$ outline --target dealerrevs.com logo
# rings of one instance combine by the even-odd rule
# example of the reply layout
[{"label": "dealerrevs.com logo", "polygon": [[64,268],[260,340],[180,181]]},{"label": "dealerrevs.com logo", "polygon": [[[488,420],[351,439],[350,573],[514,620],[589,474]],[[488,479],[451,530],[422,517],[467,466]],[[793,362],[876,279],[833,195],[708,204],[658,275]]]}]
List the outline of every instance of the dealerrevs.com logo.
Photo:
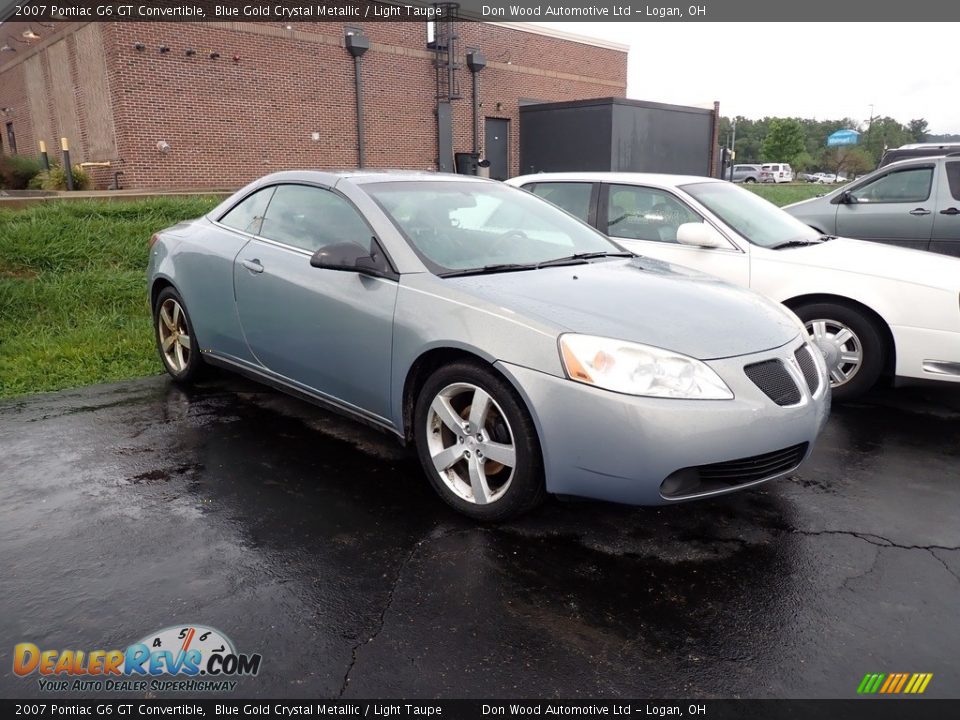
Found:
[{"label": "dealerrevs.com logo", "polygon": [[133,692],[152,691],[196,692],[201,691],[233,691],[239,682],[234,678],[258,675],[261,663],[261,654],[239,654],[228,637],[215,629],[198,625],[186,626],[172,626],[151,634],[121,650],[42,650],[35,644],[27,642],[18,644],[14,648],[13,671],[18,676],[26,678],[37,675],[40,690],[52,692],[103,691]]}]

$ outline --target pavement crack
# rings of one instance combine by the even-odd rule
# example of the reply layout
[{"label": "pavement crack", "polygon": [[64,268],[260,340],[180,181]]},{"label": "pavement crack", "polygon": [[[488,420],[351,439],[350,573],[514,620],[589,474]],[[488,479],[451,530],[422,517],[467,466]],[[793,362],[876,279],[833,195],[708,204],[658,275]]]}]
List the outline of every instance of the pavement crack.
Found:
[{"label": "pavement crack", "polygon": [[788,528],[789,533],[807,536],[843,535],[853,537],[879,547],[889,547],[907,550],[922,550],[931,552],[935,550],[952,551],[960,551],[960,546],[955,547],[938,545],[908,545],[895,542],[885,537],[875,534],[841,530],[830,530],[812,531],[793,528]]},{"label": "pavement crack", "polygon": [[949,573],[953,576],[960,582],[960,574],[953,570],[947,562],[937,554],[936,549],[931,549],[930,552],[944,567],[947,571]]},{"label": "pavement crack", "polygon": [[434,528],[422,538],[414,543],[404,559],[398,567],[392,582],[385,601],[372,630],[366,640],[362,639],[366,633],[361,633],[351,650],[351,659],[346,669],[337,698],[342,698],[348,687],[351,674],[358,660],[360,649],[366,644],[372,643],[382,631],[385,623],[386,616],[392,605],[396,591],[409,565],[423,545],[458,532],[463,532],[463,529],[444,529]]}]

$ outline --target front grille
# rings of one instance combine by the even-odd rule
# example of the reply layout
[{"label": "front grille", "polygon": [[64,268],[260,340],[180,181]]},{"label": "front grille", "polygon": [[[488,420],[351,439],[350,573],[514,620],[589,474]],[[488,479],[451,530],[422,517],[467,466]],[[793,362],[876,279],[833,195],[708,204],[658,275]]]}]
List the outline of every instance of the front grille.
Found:
[{"label": "front grille", "polygon": [[815,393],[819,387],[819,375],[817,371],[816,363],[811,353],[815,351],[809,345],[805,345],[796,351],[795,358],[803,374],[811,394]]},{"label": "front grille", "polygon": [[801,463],[808,449],[808,443],[802,443],[787,448],[755,456],[683,469],[671,474],[661,485],[661,494],[667,498],[676,498],[722,491],[769,478],[791,471]]},{"label": "front grille", "polygon": [[789,372],[780,360],[772,359],[749,365],[744,367],[745,375],[779,406],[795,405],[801,401],[800,391]]}]

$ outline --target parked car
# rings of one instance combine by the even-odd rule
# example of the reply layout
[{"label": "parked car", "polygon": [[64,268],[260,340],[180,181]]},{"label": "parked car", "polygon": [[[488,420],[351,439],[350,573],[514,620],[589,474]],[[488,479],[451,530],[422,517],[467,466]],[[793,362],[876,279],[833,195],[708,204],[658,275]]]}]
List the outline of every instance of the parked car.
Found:
[{"label": "parked car", "polygon": [[[810,337],[826,359],[836,400],[859,397],[884,374],[903,379],[921,379],[960,383],[960,260],[919,252],[842,238],[813,229],[753,193],[719,180],[695,177],[617,173],[558,173],[524,176],[507,181],[557,203],[596,225],[619,243],[643,255],[686,266],[750,288],[786,305],[802,319]],[[594,204],[573,204],[574,191]]]},{"label": "parked car", "polygon": [[727,180],[731,180],[735,183],[755,183],[759,181],[760,175],[760,167],[757,165],[741,164],[743,165],[734,165],[732,169],[727,171]]},{"label": "parked car", "polygon": [[817,176],[814,174],[804,172],[796,174],[796,179],[807,182],[816,182]]},{"label": "parked car", "polygon": [[755,293],[633,254],[550,203],[496,181],[428,173],[322,172],[301,171],[272,174],[243,188],[204,217],[163,230],[151,239],[149,286],[157,346],[167,372],[178,382],[192,381],[206,364],[223,366],[371,424],[414,444],[430,483],[448,504],[474,518],[500,521],[533,506],[548,492],[643,504],[664,504],[732,491],[790,473],[808,455],[829,411],[826,367],[792,314]]},{"label": "parked car", "polygon": [[890,164],[858,179],[852,183],[820,197],[788,205],[784,210],[824,234],[845,236],[960,257],[960,156],[914,158]]},{"label": "parked car", "polygon": [[784,163],[775,163],[761,165],[760,182],[777,183],[793,182],[794,177],[791,165]]},{"label": "parked car", "polygon": [[960,143],[915,143],[904,145],[898,148],[885,150],[878,166],[881,168],[894,162],[905,159],[925,157],[934,157],[944,155],[956,154],[960,157]]},{"label": "parked car", "polygon": [[818,172],[813,175],[810,181],[820,184],[844,184],[849,182],[848,178],[841,174],[822,172]]}]

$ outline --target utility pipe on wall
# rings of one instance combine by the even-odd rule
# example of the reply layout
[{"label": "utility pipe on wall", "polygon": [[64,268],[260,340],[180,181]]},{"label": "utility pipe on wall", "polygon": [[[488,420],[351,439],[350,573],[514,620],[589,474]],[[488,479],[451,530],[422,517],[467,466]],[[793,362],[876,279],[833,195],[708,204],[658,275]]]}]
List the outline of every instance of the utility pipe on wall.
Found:
[{"label": "utility pipe on wall", "polygon": [[363,91],[361,65],[362,56],[369,50],[369,38],[357,30],[348,30],[345,39],[346,48],[354,60],[354,70],[356,105],[358,168],[365,168],[365,140],[363,116]]},{"label": "utility pipe on wall", "polygon": [[482,53],[478,50],[472,50],[467,53],[466,59],[468,67],[471,73],[472,87],[472,110],[473,132],[473,140],[472,151],[475,156],[479,154],[479,106],[478,73],[486,67],[486,60]]}]

